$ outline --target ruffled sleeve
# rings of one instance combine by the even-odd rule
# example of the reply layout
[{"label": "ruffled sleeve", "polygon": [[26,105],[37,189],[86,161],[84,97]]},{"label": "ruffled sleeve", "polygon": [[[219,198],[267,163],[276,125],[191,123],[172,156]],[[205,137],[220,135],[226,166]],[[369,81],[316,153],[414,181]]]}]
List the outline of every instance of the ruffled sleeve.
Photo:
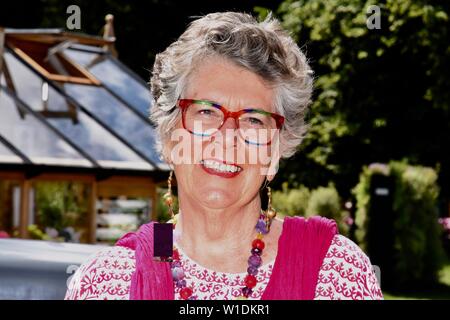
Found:
[{"label": "ruffled sleeve", "polygon": [[333,239],[321,267],[315,292],[315,300],[382,300],[383,296],[371,262],[365,253],[353,242],[347,238],[341,235],[336,235]]},{"label": "ruffled sleeve", "polygon": [[79,267],[71,279],[66,293],[65,300],[125,300],[129,299],[131,277],[135,269],[134,250],[122,247],[110,247],[101,250],[88,258],[86,262]]}]

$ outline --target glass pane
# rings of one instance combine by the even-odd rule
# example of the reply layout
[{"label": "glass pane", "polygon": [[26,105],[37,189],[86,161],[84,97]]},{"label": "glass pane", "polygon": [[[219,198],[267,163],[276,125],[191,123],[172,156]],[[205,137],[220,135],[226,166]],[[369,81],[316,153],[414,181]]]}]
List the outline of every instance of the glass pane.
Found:
[{"label": "glass pane", "polygon": [[[74,123],[71,118],[47,118],[47,121],[92,157],[97,160],[105,167],[145,169],[151,169],[152,167],[128,147],[110,133],[81,110],[77,110],[77,119],[78,123]],[[33,109],[39,111],[43,110],[42,93],[42,80],[26,67],[24,64],[9,53],[5,53],[7,57],[8,66],[12,74],[12,77],[19,97]],[[48,86],[48,101],[47,105],[49,110],[67,110],[67,106],[65,98],[50,86]]]},{"label": "glass pane", "polygon": [[0,134],[35,163],[62,165],[66,164],[75,165],[91,166],[91,164],[71,146],[65,141],[59,137],[31,114],[26,112],[24,109],[19,109],[10,97],[2,90],[0,90]]},{"label": "glass pane", "polygon": [[48,110],[57,111],[67,111],[68,107],[64,98],[60,95],[50,86],[45,86],[45,82],[9,52],[5,52],[5,60],[11,75],[14,86],[19,97],[28,105],[35,110],[40,111],[44,110],[44,98],[47,102],[46,105]]},{"label": "glass pane", "polygon": [[155,163],[161,162],[158,154],[154,147],[155,146],[154,131],[150,124],[142,119],[124,105],[106,90],[100,87],[71,84],[65,84],[66,92],[81,104],[107,124],[110,128],[126,139],[130,144],[134,146]]},{"label": "glass pane", "polygon": [[103,54],[98,54],[98,53],[82,51],[78,50],[67,49],[63,51],[66,56],[83,67],[87,68],[92,64],[94,63],[96,59],[101,59],[103,56]]},{"label": "glass pane", "polygon": [[5,146],[0,142],[0,163],[23,163],[22,159],[19,157],[13,152],[8,148]]},{"label": "glass pane", "polygon": [[[64,53],[74,61],[85,67],[107,87],[133,107],[145,116],[148,117],[151,104],[149,89],[130,75],[109,58],[100,56],[99,54],[82,52],[80,51],[67,49]],[[96,62],[96,58],[98,62],[91,65],[89,64]]]},{"label": "glass pane", "polygon": [[[110,134],[107,130],[100,126],[91,118],[82,112],[78,112],[78,123],[74,124],[70,119],[49,119],[48,121],[62,133],[77,144],[81,148],[89,153],[94,159],[99,160],[101,165],[107,167],[123,167],[148,169],[152,167],[145,162],[135,153],[125,145]],[[116,162],[123,162],[122,164]]]}]

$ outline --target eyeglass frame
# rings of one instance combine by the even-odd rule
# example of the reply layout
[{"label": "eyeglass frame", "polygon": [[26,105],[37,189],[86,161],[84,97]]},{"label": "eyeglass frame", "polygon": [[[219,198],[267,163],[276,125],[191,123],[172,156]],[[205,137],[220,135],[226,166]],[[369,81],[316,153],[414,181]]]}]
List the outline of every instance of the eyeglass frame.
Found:
[{"label": "eyeglass frame", "polygon": [[[184,129],[192,134],[197,135],[196,133],[191,131],[192,130],[187,129],[185,121],[185,111],[192,103],[197,103],[205,105],[212,106],[220,110],[224,115],[222,122],[215,132],[219,131],[225,123],[228,118],[234,118],[236,126],[239,130],[239,117],[246,113],[250,113],[254,112],[271,116],[275,121],[277,129],[280,130],[284,124],[285,118],[279,114],[266,111],[261,109],[251,108],[247,108],[236,111],[230,111],[225,107],[219,104],[212,101],[201,99],[181,99],[181,98],[177,100],[177,106],[181,108],[182,112],[182,121]],[[245,140],[246,143],[258,145],[270,145],[271,141],[266,144],[255,143]]]}]

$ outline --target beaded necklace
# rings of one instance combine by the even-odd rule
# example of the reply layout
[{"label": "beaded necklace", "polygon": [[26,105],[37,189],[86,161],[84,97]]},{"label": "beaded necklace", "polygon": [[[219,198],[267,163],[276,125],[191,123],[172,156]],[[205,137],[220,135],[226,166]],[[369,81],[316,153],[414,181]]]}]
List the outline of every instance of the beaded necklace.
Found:
[{"label": "beaded necklace", "polygon": [[[236,299],[243,300],[248,299],[257,283],[256,275],[258,274],[258,269],[262,264],[262,258],[261,258],[265,245],[263,240],[263,236],[268,233],[269,229],[266,221],[266,217],[261,213],[255,228],[257,232],[256,238],[252,242],[251,254],[248,260],[247,274],[244,280],[245,286],[241,288],[242,294]],[[196,300],[197,296],[194,293],[194,287],[188,287],[185,279],[185,274],[180,261],[180,255],[178,250],[174,244],[171,265],[172,276],[175,286],[180,289],[180,295],[183,300]],[[176,214],[173,219],[173,227],[174,229],[178,218]]]}]

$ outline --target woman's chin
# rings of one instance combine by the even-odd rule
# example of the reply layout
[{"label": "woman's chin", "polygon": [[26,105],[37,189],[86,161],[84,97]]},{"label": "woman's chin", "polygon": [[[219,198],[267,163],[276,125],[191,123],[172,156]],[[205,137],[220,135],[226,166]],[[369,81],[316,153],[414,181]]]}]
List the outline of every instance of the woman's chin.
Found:
[{"label": "woman's chin", "polygon": [[213,190],[210,189],[201,194],[198,198],[200,203],[204,206],[213,209],[217,209],[226,208],[236,203],[240,198],[233,194],[228,190],[214,188]]}]

